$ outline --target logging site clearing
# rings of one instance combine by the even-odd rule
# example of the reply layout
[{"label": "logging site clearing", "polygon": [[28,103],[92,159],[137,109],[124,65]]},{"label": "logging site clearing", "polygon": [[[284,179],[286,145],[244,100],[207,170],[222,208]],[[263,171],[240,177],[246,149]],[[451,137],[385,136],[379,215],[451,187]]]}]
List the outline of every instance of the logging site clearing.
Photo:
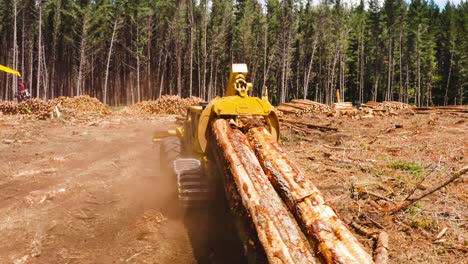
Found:
[{"label": "logging site clearing", "polygon": [[[189,214],[179,208],[171,193],[173,180],[160,169],[160,143],[152,142],[155,131],[176,128],[187,106],[199,104],[202,99],[165,96],[156,101],[148,101],[127,107],[109,107],[88,95],[72,98],[62,97],[46,102],[35,98],[21,103],[0,102],[0,263],[24,264],[29,263],[243,263],[242,248],[226,210],[221,207],[201,210]],[[468,152],[468,106],[417,108],[394,102],[370,102],[357,107],[342,102],[329,106],[306,100],[294,100],[276,107],[281,126],[280,144],[289,157],[316,186],[370,255],[375,251],[377,237],[384,237],[383,250],[388,250],[388,263],[468,263],[467,218],[468,200],[466,172]]]}]

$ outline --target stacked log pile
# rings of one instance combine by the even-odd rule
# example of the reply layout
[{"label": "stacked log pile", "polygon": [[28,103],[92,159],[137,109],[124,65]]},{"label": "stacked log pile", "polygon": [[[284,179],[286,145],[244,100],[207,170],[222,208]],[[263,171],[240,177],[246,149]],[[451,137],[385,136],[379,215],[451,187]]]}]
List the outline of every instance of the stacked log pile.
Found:
[{"label": "stacked log pile", "polygon": [[413,108],[414,111],[419,114],[441,113],[448,113],[463,114],[467,114],[468,112],[468,105],[457,105],[455,106],[450,106],[430,107],[417,107]]},{"label": "stacked log pile", "polygon": [[48,102],[52,107],[58,106],[63,109],[67,109],[70,113],[71,111],[74,115],[87,114],[94,114],[105,115],[110,114],[109,108],[97,99],[86,95],[87,96],[77,96],[72,98],[68,97],[63,97],[63,96],[53,99]]},{"label": "stacked log pile", "polygon": [[195,97],[185,98],[181,98],[178,96],[166,95],[154,101],[144,101],[126,108],[123,111],[123,113],[132,114],[166,114],[185,115],[187,110],[186,110],[188,106],[193,106],[198,104],[203,101],[201,98]]},{"label": "stacked log pile", "polygon": [[52,111],[52,107],[46,102],[40,99],[35,98],[22,102],[18,104],[18,103],[11,101],[4,101],[0,102],[0,112],[7,115],[32,115],[39,119],[45,119],[50,115],[48,114]]},{"label": "stacked log pile", "polygon": [[389,115],[396,115],[400,112],[405,110],[410,111],[411,111],[412,106],[401,102],[392,101],[378,102],[370,101],[364,104],[361,104],[359,110],[363,112],[363,113],[371,116],[378,115],[382,116]]},{"label": "stacked log pile", "polygon": [[309,100],[299,99],[295,99],[290,102],[281,104],[281,105],[276,108],[277,110],[282,112],[284,114],[293,114],[297,116],[299,116],[303,115],[307,113],[327,113],[331,111],[331,107],[329,105],[323,104]]},{"label": "stacked log pile", "polygon": [[[357,110],[350,102],[335,103],[331,106],[308,100],[292,100],[291,102],[282,104],[275,109],[280,112],[279,116],[285,116],[290,115],[301,116],[307,113],[324,113],[330,116],[343,115],[355,118],[364,117],[395,115],[399,114],[401,112],[406,111],[410,112],[419,108],[415,108],[414,108],[408,104],[393,101],[385,102],[376,102],[370,101],[367,103],[361,104]],[[448,107],[446,111],[456,111],[461,112],[466,111],[459,107]],[[420,111],[432,111],[420,107]],[[442,107],[436,110],[443,111]]]},{"label": "stacked log pile", "polygon": [[0,102],[0,112],[7,115],[31,115],[38,119],[45,119],[60,115],[61,112],[65,112],[71,116],[91,115],[95,114],[102,115],[110,114],[110,110],[102,103],[98,99],[87,96],[78,96],[73,98],[65,97],[61,97],[47,101],[35,98],[19,103],[11,101],[4,101]]}]

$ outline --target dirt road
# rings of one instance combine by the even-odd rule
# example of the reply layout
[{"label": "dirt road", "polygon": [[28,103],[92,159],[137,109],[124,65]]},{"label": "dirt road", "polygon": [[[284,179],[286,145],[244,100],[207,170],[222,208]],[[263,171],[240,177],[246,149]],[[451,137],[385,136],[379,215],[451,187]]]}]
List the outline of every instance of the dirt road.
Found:
[{"label": "dirt road", "polygon": [[[175,117],[135,115],[130,116],[114,113],[104,118],[69,119],[40,121],[18,116],[0,116],[0,264],[55,263],[243,263],[241,248],[225,210],[200,211],[196,214],[187,214],[179,211],[173,194],[174,179],[161,173],[159,163],[159,145],[152,142],[152,133],[158,129],[167,129],[175,126]],[[384,230],[390,235],[390,263],[466,263],[467,255],[466,176],[393,216],[388,216],[387,209],[405,199],[409,194],[436,187],[455,170],[467,165],[468,124],[466,115],[439,114],[403,115],[358,120],[320,115],[301,118],[305,122],[340,128],[336,133],[303,128],[300,134],[288,127],[282,129],[282,143],[288,154],[313,180],[339,214],[377,231]],[[374,243],[368,236],[358,236],[360,240],[370,252]]]},{"label": "dirt road", "polygon": [[[61,121],[31,121],[25,122],[15,119],[0,118],[0,181],[0,263],[173,263],[218,262],[213,260],[229,257],[230,252],[223,252],[226,256],[217,256],[211,246],[213,238],[221,238],[216,232],[225,227],[218,224],[218,228],[209,228],[210,222],[207,215],[202,213],[190,219],[176,210],[177,204],[172,195],[168,177],[159,171],[159,145],[152,143],[152,134],[156,129],[167,128],[168,124],[174,124],[172,117],[131,118],[119,117],[110,117],[103,120],[64,125]],[[240,260],[234,256],[231,261]]]}]

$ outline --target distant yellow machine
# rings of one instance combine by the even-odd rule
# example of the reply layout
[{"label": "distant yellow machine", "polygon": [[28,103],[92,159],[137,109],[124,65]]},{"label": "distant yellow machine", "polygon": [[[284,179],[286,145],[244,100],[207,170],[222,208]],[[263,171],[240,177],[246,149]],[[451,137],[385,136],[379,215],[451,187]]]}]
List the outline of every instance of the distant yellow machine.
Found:
[{"label": "distant yellow machine", "polygon": [[0,71],[1,71],[13,74],[19,76],[17,77],[21,77],[21,75],[19,71],[13,69],[3,65],[0,65]]}]

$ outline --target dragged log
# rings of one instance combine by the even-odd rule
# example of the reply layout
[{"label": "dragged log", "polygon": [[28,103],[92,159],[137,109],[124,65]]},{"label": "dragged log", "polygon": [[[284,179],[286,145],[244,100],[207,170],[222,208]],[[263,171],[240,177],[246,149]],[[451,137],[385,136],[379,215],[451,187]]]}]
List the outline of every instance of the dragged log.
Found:
[{"label": "dragged log", "polygon": [[270,263],[317,263],[317,259],[307,239],[302,232],[296,221],[269,181],[249,144],[246,136],[240,130],[231,127],[227,120],[219,119],[212,124],[211,144],[210,147],[212,152],[216,154],[216,161],[218,165],[223,167],[225,173],[229,174],[224,176],[234,179],[238,194],[241,196],[243,205],[251,217],[251,221],[254,225],[260,242]]},{"label": "dragged log", "polygon": [[254,150],[257,157],[265,172],[276,189],[295,216],[299,224],[304,230],[317,253],[324,263],[373,263],[371,256],[365,251],[358,241],[339,218],[331,206],[326,204],[322,195],[312,182],[300,172],[296,165],[289,160],[283,150],[264,127],[258,127],[249,129],[248,136],[251,145]]}]

